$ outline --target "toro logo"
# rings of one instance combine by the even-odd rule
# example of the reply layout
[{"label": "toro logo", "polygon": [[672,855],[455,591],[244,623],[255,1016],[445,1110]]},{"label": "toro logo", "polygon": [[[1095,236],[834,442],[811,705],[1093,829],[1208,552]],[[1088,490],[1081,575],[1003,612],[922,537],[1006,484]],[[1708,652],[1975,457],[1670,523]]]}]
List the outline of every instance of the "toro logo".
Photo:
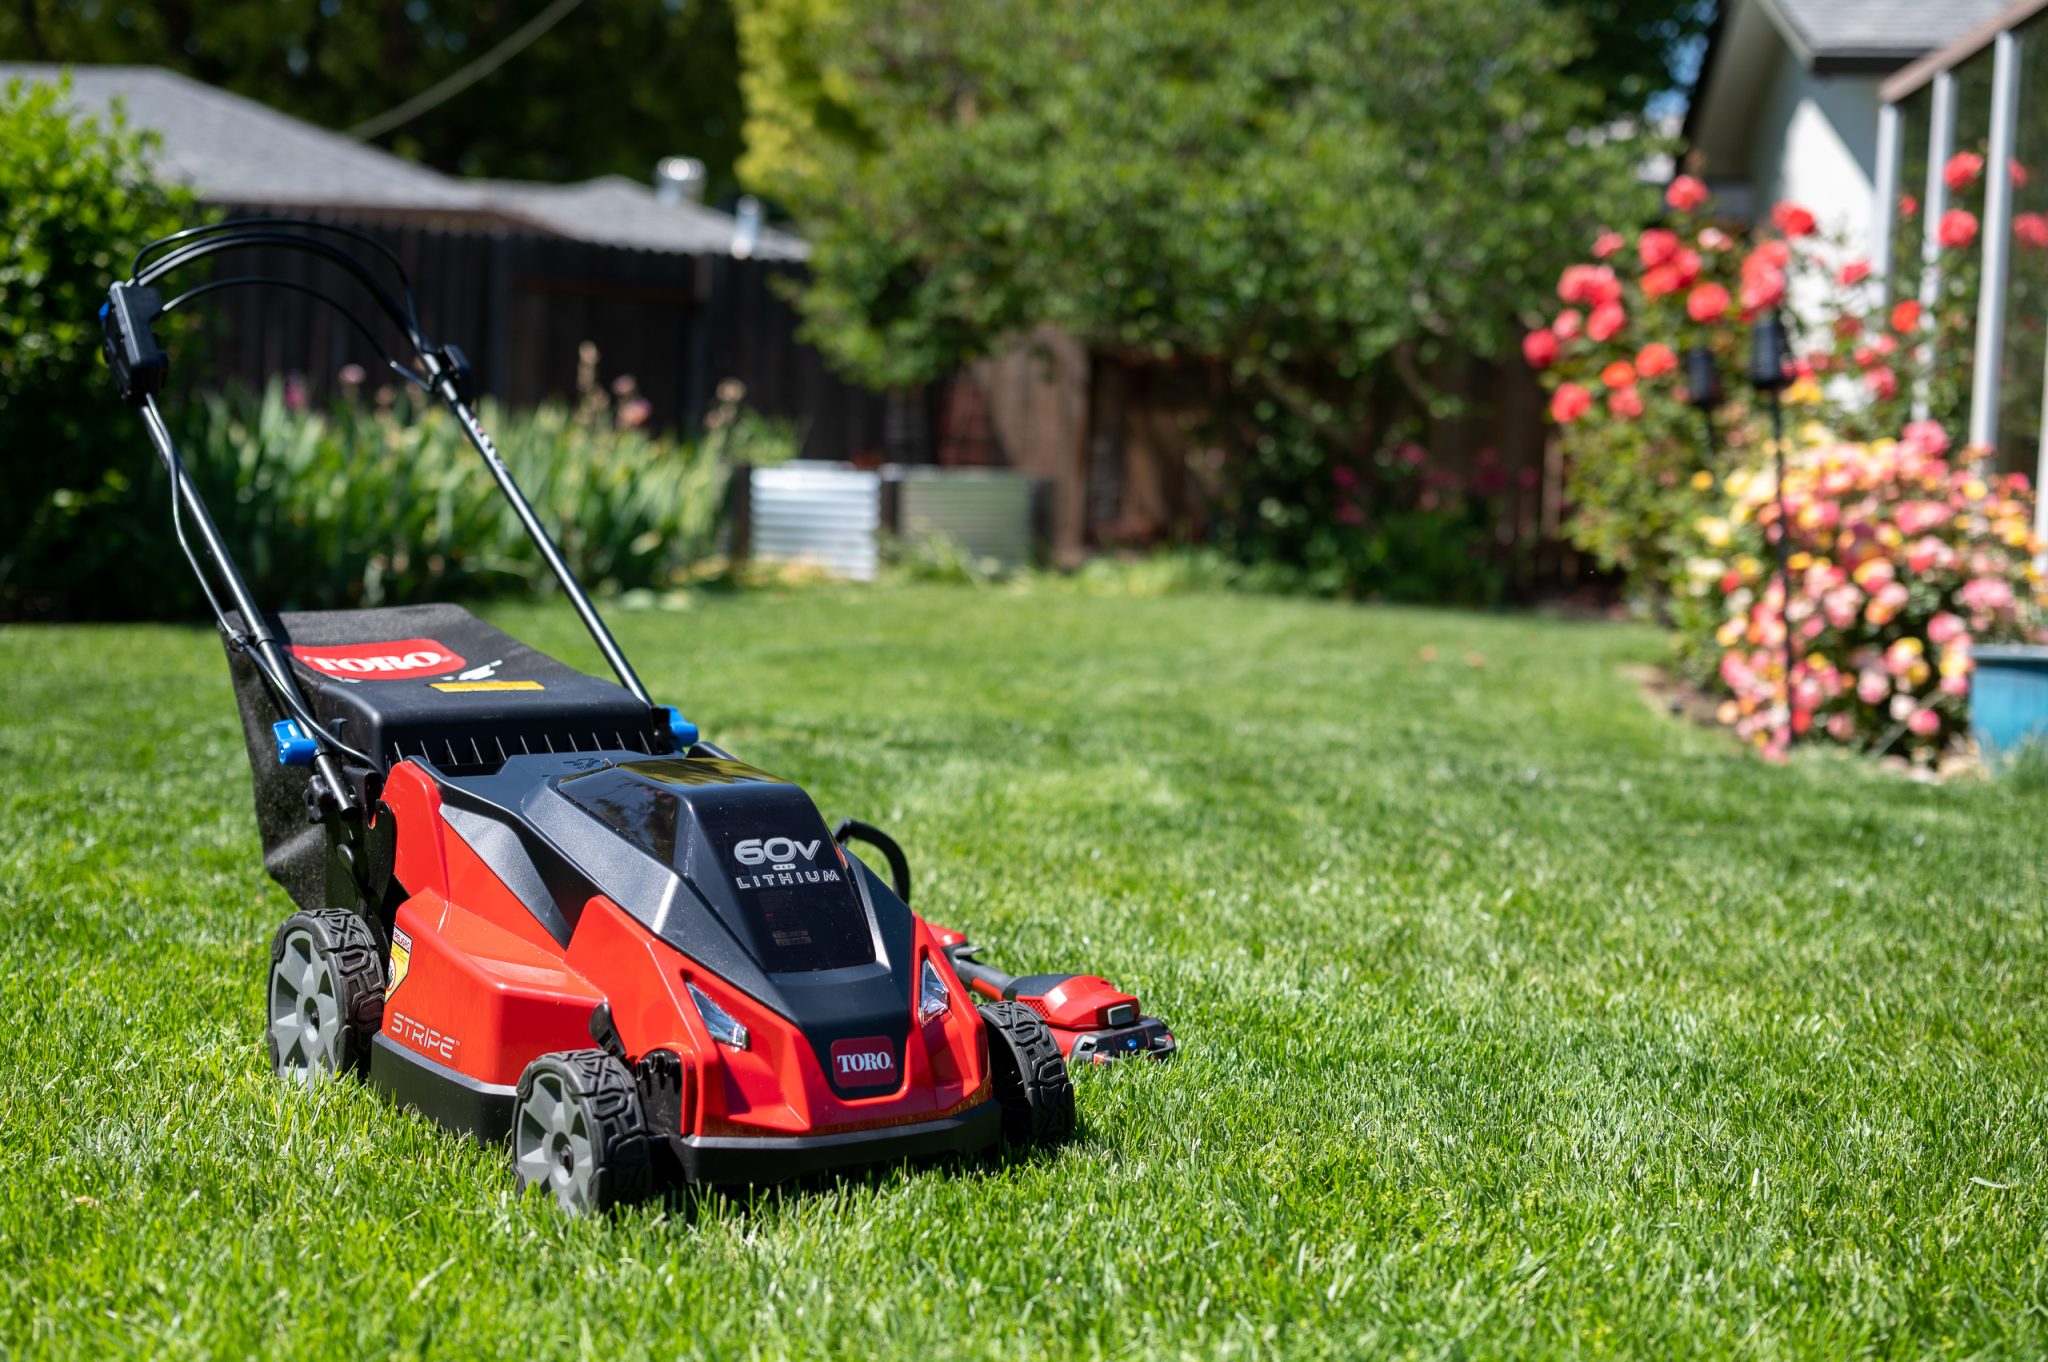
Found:
[{"label": "toro logo", "polygon": [[845,1087],[895,1087],[897,1080],[897,1063],[893,1049],[885,1036],[836,1041],[830,1050],[834,1080]]},{"label": "toro logo", "polygon": [[435,640],[417,638],[339,646],[291,646],[290,653],[303,665],[318,673],[353,680],[402,680],[442,674],[465,666],[465,658]]}]

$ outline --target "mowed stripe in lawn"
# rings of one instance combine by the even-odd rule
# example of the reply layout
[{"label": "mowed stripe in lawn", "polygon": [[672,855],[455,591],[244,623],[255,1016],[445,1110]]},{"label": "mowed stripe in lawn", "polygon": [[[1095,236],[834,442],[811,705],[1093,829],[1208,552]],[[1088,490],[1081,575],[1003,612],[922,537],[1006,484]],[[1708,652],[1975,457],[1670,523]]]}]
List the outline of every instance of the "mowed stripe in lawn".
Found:
[{"label": "mowed stripe in lawn", "polygon": [[[2048,799],[1982,783],[1928,789],[1822,756],[1772,771],[1642,703],[1624,669],[1658,655],[1651,633],[1603,625],[1211,596],[1150,599],[930,588],[743,595],[616,621],[650,685],[746,758],[807,785],[826,812],[880,822],[911,849],[921,910],[972,932],[1014,968],[1093,968],[1139,988],[1185,1039],[1179,1063],[1080,1075],[1081,1138],[1055,1155],[894,1171],[744,1199],[714,1194],[585,1224],[513,1196],[507,1162],[346,1086],[307,1097],[267,1077],[259,1035],[264,952],[286,900],[262,875],[224,665],[199,629],[0,630],[0,903],[7,1028],[0,1036],[0,1345],[18,1355],[1152,1356],[1944,1352],[2037,1355],[2048,1347],[2043,1018]],[[566,611],[501,607],[493,619],[570,661],[596,663]]]}]

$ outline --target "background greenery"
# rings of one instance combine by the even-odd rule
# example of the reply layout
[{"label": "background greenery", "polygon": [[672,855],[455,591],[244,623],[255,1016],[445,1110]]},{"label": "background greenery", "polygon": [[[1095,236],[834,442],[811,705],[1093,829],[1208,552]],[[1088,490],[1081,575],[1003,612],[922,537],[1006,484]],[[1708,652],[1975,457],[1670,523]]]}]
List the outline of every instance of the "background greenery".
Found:
[{"label": "background greenery", "polygon": [[151,139],[122,125],[68,115],[58,86],[14,82],[0,88],[0,308],[0,617],[123,592],[137,545],[161,538],[160,504],[141,489],[154,462],[134,413],[120,405],[99,356],[99,313],[111,281],[129,276],[133,254],[147,240],[194,224],[198,214],[189,192],[159,184],[147,174]]},{"label": "background greenery", "polygon": [[[1171,1017],[1187,1049],[1177,1064],[1081,1075],[1082,1137],[1059,1153],[1008,1164],[918,1167],[746,1200],[721,1196],[579,1224],[514,1195],[506,1161],[345,1086],[309,1098],[268,1078],[258,1035],[266,939],[288,905],[261,873],[241,746],[218,644],[197,628],[0,630],[0,999],[0,1347],[16,1357],[680,1357],[2040,1356],[2048,1333],[2048,787],[1920,786],[1814,752],[1774,770],[1643,703],[1626,669],[1660,655],[1650,630],[1196,594],[1164,598],[928,589],[745,594],[616,621],[646,680],[742,755],[806,784],[828,813],[869,816],[911,848],[925,912],[971,929],[1015,968],[1100,968]],[[565,609],[497,608],[494,621],[568,659],[598,665]]]}]

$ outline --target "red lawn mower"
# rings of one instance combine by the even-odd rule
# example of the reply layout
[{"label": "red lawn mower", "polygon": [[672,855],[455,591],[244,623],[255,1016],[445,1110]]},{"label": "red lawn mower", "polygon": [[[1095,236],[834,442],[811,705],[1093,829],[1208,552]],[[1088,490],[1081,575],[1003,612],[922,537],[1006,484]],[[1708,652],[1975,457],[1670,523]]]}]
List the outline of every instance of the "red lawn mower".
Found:
[{"label": "red lawn mower", "polygon": [[[102,309],[103,351],[122,399],[137,409],[172,482],[172,526],[218,620],[244,725],[267,869],[298,905],[273,939],[266,996],[268,1049],[277,1074],[307,1084],[350,1072],[448,1126],[509,1145],[521,1187],[545,1187],[570,1212],[600,1211],[682,1183],[765,1183],[843,1166],[1066,1139],[1076,1123],[1067,1063],[1173,1053],[1172,1035],[1130,995],[1093,976],[1007,976],[979,962],[962,936],[913,915],[905,855],[881,830],[849,819],[832,832],[805,792],[709,743],[675,708],[654,704],[474,416],[472,371],[459,349],[427,340],[398,257],[371,237],[330,224],[289,218],[233,220],[176,234],[148,245]],[[338,309],[398,377],[447,404],[581,618],[617,682],[582,675],[451,605],[278,614],[260,612],[178,454],[157,403],[170,367],[153,322],[219,289],[286,288]],[[217,274],[168,299],[158,282],[201,261],[252,250],[300,252],[339,270],[405,340],[401,361],[334,295],[293,278]],[[857,840],[878,848],[893,874],[887,884],[845,848]]]}]

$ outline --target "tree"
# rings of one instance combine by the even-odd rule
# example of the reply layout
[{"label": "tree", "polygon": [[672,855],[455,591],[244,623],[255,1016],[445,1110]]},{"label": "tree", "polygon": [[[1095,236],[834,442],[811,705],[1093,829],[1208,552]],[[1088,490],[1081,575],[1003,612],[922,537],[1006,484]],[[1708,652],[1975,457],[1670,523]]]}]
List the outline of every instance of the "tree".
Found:
[{"label": "tree", "polygon": [[[705,161],[713,197],[730,192],[741,121],[733,16],[728,0],[585,0],[530,46],[462,92],[378,140],[379,144],[451,173],[556,180],[614,173],[645,181],[659,157],[682,153]],[[25,0],[0,12],[0,58],[67,62],[125,62],[168,66],[326,127],[344,130],[391,109],[469,64],[546,8],[542,0],[295,0],[172,0],[150,5],[78,5],[65,0]]]},{"label": "tree", "polygon": [[922,381],[1039,323],[1056,323],[1105,353],[1141,358],[1205,386],[1219,438],[1237,467],[1233,506],[1240,529],[1286,537],[1315,521],[1315,475],[1385,437],[1399,417],[1440,407],[1426,370],[1448,355],[1510,353],[1516,312],[1539,305],[1584,228],[1639,218],[1650,204],[1633,183],[1639,144],[1581,133],[1602,114],[1601,93],[1563,74],[1585,48],[1574,24],[1534,0],[1440,0],[1436,3],[1192,0],[1166,7],[1151,0],[742,0],[740,28],[750,114],[742,177],[793,210],[813,244],[812,272],[799,297],[811,338],[856,375],[877,384]]},{"label": "tree", "polygon": [[1577,21],[1587,41],[1566,72],[1602,91],[1606,110],[1617,117],[1637,113],[1655,97],[1685,90],[1690,85],[1714,17],[1715,0],[1549,0],[1553,8]]},{"label": "tree", "polygon": [[[191,195],[148,174],[149,138],[113,120],[111,125],[67,115],[64,86],[16,82],[0,93],[0,240],[8,244],[0,263],[0,477],[0,614],[71,609],[105,594],[107,582],[131,569],[148,579],[131,556],[139,537],[131,517],[139,514],[153,462],[139,422],[115,395],[99,357],[98,314],[109,280],[126,277],[133,254],[147,241],[198,221]],[[161,520],[150,510],[150,536],[161,539]]]}]

